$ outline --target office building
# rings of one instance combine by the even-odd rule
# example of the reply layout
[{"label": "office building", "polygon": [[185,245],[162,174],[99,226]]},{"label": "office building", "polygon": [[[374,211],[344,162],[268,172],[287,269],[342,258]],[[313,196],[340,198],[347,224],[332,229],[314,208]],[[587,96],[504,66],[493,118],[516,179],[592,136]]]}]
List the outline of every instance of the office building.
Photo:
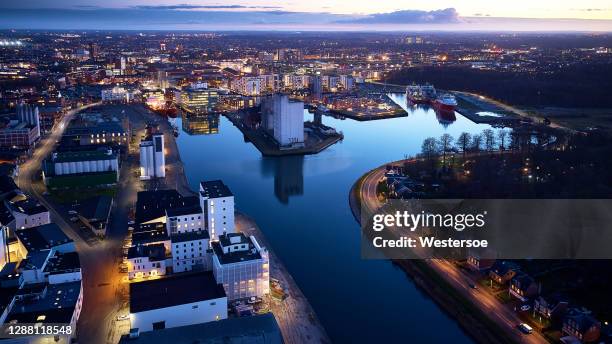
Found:
[{"label": "office building", "polygon": [[181,92],[180,104],[185,111],[191,114],[202,114],[214,111],[219,101],[219,90],[210,88],[208,88],[206,84],[195,84]]},{"label": "office building", "polygon": [[155,133],[147,136],[148,137],[143,138],[140,144],[140,179],[145,180],[156,178],[165,178],[165,158],[163,134],[159,133]]}]

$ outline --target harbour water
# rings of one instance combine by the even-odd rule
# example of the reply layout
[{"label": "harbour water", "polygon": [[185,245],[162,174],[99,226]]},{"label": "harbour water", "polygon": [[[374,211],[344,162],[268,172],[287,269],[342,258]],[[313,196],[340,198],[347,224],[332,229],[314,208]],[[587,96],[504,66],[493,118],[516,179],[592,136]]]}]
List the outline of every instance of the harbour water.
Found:
[{"label": "harbour water", "polygon": [[[475,124],[457,113],[453,116],[441,118],[430,108],[406,108],[405,97],[398,94],[391,97],[410,113],[407,117],[365,122],[342,120],[324,116],[323,123],[344,133],[344,140],[315,155],[264,158],[224,116],[217,121],[218,132],[205,123],[199,126],[206,129],[180,133],[177,141],[187,177],[192,188],[197,191],[199,180],[223,179],[236,196],[236,208],[254,218],[272,246],[310,302],[334,343],[432,343],[436,342],[469,343],[473,342],[450,317],[446,314],[398,268],[387,261],[365,260],[360,257],[360,229],[352,214],[348,204],[348,193],[354,182],[367,171],[387,162],[401,159],[419,152],[423,139],[448,133],[457,138],[462,131],[475,133],[490,127],[484,124]],[[183,127],[178,118],[178,128]],[[305,119],[313,119],[309,113]]]}]

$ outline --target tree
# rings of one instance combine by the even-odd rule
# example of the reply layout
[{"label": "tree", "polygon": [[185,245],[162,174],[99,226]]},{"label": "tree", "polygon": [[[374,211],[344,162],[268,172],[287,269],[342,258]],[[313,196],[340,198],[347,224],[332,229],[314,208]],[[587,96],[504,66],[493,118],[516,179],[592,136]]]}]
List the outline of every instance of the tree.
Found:
[{"label": "tree", "polygon": [[452,147],[452,143],[454,139],[450,134],[446,133],[440,137],[440,138],[438,142],[439,147],[439,151],[442,153],[443,159],[443,165],[446,165],[446,153],[450,151]]},{"label": "tree", "polygon": [[493,151],[495,147],[495,135],[493,130],[491,129],[484,129],[482,133],[483,139],[484,137],[484,142],[485,150],[489,152]]},{"label": "tree", "polygon": [[456,144],[461,151],[462,151],[464,159],[467,151],[469,147],[471,140],[471,136],[470,134],[466,132],[462,132],[459,136],[456,142]]},{"label": "tree", "polygon": [[499,145],[499,150],[502,151],[506,149],[505,145],[508,135],[508,134],[507,130],[503,129],[502,129],[498,131],[497,136],[498,141]]},{"label": "tree", "polygon": [[429,137],[424,140],[422,144],[421,150],[422,154],[428,161],[432,161],[433,163],[433,159],[437,156],[438,152],[438,143],[435,137]]},{"label": "tree", "polygon": [[478,152],[481,150],[482,146],[483,139],[482,135],[478,134],[476,134],[472,136],[471,148],[474,152]]}]

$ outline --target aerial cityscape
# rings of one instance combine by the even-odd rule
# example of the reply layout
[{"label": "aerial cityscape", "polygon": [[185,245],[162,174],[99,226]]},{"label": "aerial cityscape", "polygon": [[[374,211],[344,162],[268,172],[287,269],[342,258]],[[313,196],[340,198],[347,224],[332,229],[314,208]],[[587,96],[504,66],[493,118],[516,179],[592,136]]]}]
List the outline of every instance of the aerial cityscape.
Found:
[{"label": "aerial cityscape", "polygon": [[243,0],[234,3],[166,1],[36,0],[0,3],[0,343],[612,343],[612,213],[612,8],[606,1],[588,0],[573,5],[546,0],[536,4],[521,0],[512,5],[474,0],[462,2],[435,0],[416,9],[409,2],[315,1],[307,3]]}]

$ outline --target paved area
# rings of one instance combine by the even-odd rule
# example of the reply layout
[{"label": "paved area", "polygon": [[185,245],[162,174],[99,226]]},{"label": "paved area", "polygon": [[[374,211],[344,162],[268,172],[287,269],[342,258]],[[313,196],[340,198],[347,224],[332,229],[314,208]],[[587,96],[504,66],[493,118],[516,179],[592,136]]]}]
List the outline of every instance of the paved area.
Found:
[{"label": "paved area", "polygon": [[[503,329],[504,329],[508,337],[513,339],[518,343],[549,343],[540,333],[535,332],[530,335],[524,335],[516,329],[517,325],[522,322],[516,313],[499,302],[494,295],[481,288],[475,290],[468,285],[472,284],[476,285],[477,281],[471,276],[459,269],[449,261],[441,259],[423,259],[424,262],[467,300],[471,301],[475,306]],[[386,164],[369,172],[363,179],[360,189],[358,190],[361,206],[371,214],[378,210],[383,205],[376,195],[376,185],[383,178]],[[400,165],[413,160],[404,160],[390,164]],[[354,214],[360,214],[361,209],[353,209]],[[355,207],[360,205],[352,203],[351,207]]]},{"label": "paved area", "polygon": [[290,344],[313,343],[331,343],[331,342],[308,301],[280,260],[273,252],[265,237],[253,220],[242,214],[236,212],[236,226],[238,231],[250,235],[254,235],[260,244],[268,249],[270,262],[270,277],[278,280],[289,295],[284,301],[270,300],[270,308],[278,323],[285,343]]}]

